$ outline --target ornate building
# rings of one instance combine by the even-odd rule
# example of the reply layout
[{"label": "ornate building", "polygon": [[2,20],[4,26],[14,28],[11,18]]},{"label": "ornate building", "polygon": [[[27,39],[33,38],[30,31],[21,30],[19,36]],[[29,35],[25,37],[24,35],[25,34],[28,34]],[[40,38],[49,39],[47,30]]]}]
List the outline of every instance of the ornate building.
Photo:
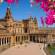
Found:
[{"label": "ornate building", "polygon": [[20,21],[15,21],[12,16],[11,13],[10,8],[7,8],[6,14],[4,18],[5,19],[0,19],[0,47],[3,46],[8,46],[6,45],[12,46],[16,44],[22,43],[33,42],[43,42],[50,43],[55,42],[55,28],[38,28],[38,25],[36,17],[35,18],[29,17],[28,19]]}]

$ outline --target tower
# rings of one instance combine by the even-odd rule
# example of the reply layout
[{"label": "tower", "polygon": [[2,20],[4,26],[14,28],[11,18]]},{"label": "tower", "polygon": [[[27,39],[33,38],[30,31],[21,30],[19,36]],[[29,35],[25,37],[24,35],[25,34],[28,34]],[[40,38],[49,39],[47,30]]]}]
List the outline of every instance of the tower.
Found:
[{"label": "tower", "polygon": [[5,19],[7,24],[7,30],[10,32],[14,31],[13,30],[13,23],[14,25],[13,21],[14,21],[11,14],[10,8],[8,7],[6,11]]},{"label": "tower", "polygon": [[38,25],[36,17],[34,18],[31,16],[30,15],[29,22],[29,27],[28,25],[29,29],[29,33],[33,33],[37,32],[38,26]]},{"label": "tower", "polygon": [[38,29],[38,24],[37,19],[38,18],[34,17],[34,24],[36,29]]},{"label": "tower", "polygon": [[5,20],[7,21],[11,21],[12,19],[11,11],[9,7],[8,7],[6,11]]}]

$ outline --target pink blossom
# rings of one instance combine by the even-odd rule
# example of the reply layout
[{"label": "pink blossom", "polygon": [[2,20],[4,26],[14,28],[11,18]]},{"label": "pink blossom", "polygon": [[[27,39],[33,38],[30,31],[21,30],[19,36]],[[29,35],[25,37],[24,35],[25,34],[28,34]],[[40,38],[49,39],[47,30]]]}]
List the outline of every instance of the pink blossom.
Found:
[{"label": "pink blossom", "polygon": [[14,2],[12,1],[14,0],[7,0],[7,4],[8,2],[9,4]]},{"label": "pink blossom", "polygon": [[48,18],[47,16],[46,21],[47,26],[48,25],[52,25],[53,23],[53,19],[52,18]]},{"label": "pink blossom", "polygon": [[17,4],[19,0],[3,0],[9,4],[16,3]]}]

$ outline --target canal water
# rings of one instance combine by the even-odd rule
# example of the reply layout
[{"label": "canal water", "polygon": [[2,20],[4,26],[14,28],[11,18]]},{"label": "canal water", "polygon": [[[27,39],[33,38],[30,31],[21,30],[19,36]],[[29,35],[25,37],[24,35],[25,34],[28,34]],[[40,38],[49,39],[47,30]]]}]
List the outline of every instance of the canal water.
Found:
[{"label": "canal water", "polygon": [[51,48],[51,55],[55,55],[55,48]]},{"label": "canal water", "polygon": [[55,55],[55,48],[53,47],[48,47],[49,51],[50,51],[51,55]]}]

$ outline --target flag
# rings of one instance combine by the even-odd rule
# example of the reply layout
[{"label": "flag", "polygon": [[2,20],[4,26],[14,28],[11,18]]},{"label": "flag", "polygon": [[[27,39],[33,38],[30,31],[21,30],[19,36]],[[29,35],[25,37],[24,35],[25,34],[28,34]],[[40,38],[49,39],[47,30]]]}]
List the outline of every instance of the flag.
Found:
[{"label": "flag", "polygon": [[2,1],[4,0],[0,0],[0,3],[4,2]]},{"label": "flag", "polygon": [[43,27],[44,25],[44,20],[42,16],[41,18],[41,23]]}]

